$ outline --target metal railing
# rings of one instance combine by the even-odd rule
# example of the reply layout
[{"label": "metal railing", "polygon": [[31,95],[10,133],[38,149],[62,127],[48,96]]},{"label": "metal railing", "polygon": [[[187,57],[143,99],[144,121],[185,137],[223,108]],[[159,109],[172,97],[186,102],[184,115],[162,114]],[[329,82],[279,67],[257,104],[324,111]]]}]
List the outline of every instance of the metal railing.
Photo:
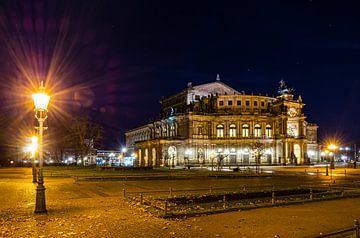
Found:
[{"label": "metal railing", "polygon": [[345,237],[360,238],[360,224],[358,219],[355,219],[354,222],[354,226],[350,228],[344,228],[337,231],[332,232],[323,234],[322,232],[319,236],[315,236],[314,238],[334,237],[339,237],[339,235],[343,236],[344,235],[348,235]]}]

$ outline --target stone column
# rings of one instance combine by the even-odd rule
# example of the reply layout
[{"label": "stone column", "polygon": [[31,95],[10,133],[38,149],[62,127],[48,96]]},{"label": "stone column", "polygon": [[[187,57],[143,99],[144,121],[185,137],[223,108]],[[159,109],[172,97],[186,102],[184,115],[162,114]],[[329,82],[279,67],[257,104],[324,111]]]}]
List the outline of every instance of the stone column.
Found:
[{"label": "stone column", "polygon": [[287,145],[286,147],[287,142],[285,141],[283,141],[282,144],[282,161],[283,165],[286,165],[287,157],[287,153],[286,149],[287,151]]}]

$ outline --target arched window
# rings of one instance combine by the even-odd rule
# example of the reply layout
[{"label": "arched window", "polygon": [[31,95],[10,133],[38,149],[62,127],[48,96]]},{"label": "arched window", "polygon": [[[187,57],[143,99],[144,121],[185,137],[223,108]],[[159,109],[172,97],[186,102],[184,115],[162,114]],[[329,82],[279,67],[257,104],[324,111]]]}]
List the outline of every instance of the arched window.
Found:
[{"label": "arched window", "polygon": [[261,137],[261,126],[258,124],[257,123],[254,127],[254,136],[257,137]]},{"label": "arched window", "polygon": [[245,137],[249,137],[249,125],[247,124],[243,124],[242,127],[242,136]]},{"label": "arched window", "polygon": [[224,136],[224,127],[221,123],[220,125],[217,125],[217,137],[219,138],[223,138]]},{"label": "arched window", "polygon": [[229,134],[231,138],[237,137],[236,136],[236,125],[235,124],[231,124],[229,127]]},{"label": "arched window", "polygon": [[176,131],[175,128],[176,130],[175,124],[176,123],[172,123],[170,126],[170,136],[176,136]]},{"label": "arched window", "polygon": [[162,136],[166,137],[167,135],[167,127],[168,125],[167,124],[163,124],[162,127],[162,131],[163,135]]},{"label": "arched window", "polygon": [[269,125],[266,125],[266,137],[271,138],[272,136],[272,129],[271,125],[267,124]]}]

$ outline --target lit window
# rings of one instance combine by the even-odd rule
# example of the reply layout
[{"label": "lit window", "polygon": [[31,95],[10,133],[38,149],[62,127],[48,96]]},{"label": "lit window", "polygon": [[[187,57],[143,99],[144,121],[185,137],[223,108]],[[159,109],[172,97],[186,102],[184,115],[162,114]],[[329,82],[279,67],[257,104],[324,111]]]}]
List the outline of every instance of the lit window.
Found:
[{"label": "lit window", "polygon": [[245,137],[249,137],[249,125],[247,124],[243,124],[242,127],[242,136]]},{"label": "lit window", "polygon": [[236,137],[236,125],[235,124],[231,124],[229,128],[229,133],[230,137]]},{"label": "lit window", "polygon": [[203,129],[200,125],[198,128],[198,134],[201,135],[202,135],[203,131]]},{"label": "lit window", "polygon": [[224,104],[224,102],[223,101],[219,101],[219,106],[223,106]]},{"label": "lit window", "polygon": [[217,137],[219,138],[223,138],[224,136],[224,126],[222,125],[218,125],[217,128]]},{"label": "lit window", "polygon": [[232,101],[228,101],[228,106],[232,106]]},{"label": "lit window", "polygon": [[241,106],[241,100],[238,100],[237,102],[237,106]]},{"label": "lit window", "polygon": [[263,101],[261,101],[261,107],[264,107],[265,106],[265,102]]},{"label": "lit window", "polygon": [[250,106],[250,101],[248,100],[246,100],[246,106]]},{"label": "lit window", "polygon": [[254,106],[257,107],[258,105],[258,101],[254,101]]},{"label": "lit window", "polygon": [[254,136],[257,137],[261,137],[261,126],[258,124],[257,123],[254,127]]},{"label": "lit window", "polygon": [[271,138],[272,136],[272,129],[271,125],[266,125],[266,137]]}]

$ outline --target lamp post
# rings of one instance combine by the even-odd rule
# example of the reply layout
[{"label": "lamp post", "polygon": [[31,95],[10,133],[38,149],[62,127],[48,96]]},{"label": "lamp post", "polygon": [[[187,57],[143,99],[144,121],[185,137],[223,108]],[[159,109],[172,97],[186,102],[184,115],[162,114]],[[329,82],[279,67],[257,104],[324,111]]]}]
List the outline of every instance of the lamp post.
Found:
[{"label": "lamp post", "polygon": [[331,152],[332,153],[332,157],[330,157],[330,165],[330,169],[335,169],[334,163],[335,155],[335,151],[337,148],[337,146],[333,144],[329,144],[331,145],[328,145],[328,150],[330,151],[329,155],[331,156]]},{"label": "lamp post", "polygon": [[43,85],[43,81],[42,80],[38,92],[32,95],[35,107],[34,112],[35,110],[35,118],[38,120],[39,126],[35,128],[38,129],[39,135],[38,153],[39,157],[39,163],[38,182],[36,190],[36,204],[35,213],[46,213],[45,192],[44,182],[43,175],[43,132],[45,128],[43,127],[44,122],[47,118],[47,108],[50,98],[45,92],[45,89]]}]

